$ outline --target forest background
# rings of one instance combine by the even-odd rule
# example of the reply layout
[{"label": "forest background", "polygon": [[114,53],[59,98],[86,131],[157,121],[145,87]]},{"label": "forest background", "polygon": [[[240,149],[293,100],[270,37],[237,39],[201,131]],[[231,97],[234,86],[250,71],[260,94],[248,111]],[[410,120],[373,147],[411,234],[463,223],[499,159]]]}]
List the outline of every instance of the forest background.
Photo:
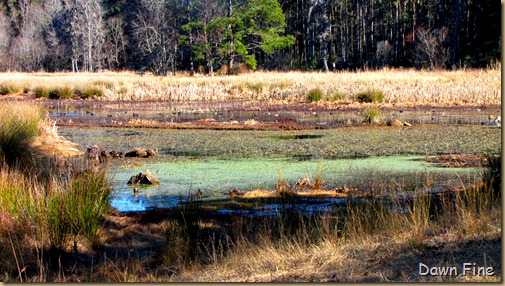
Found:
[{"label": "forest background", "polygon": [[257,70],[343,70],[374,69],[383,67],[452,68],[486,67],[494,64],[500,59],[501,42],[500,1],[493,0],[253,0],[0,0],[0,71],[70,71],[133,70],[141,73],[151,72],[157,75],[175,74],[181,71],[207,73],[235,73],[246,69]]}]

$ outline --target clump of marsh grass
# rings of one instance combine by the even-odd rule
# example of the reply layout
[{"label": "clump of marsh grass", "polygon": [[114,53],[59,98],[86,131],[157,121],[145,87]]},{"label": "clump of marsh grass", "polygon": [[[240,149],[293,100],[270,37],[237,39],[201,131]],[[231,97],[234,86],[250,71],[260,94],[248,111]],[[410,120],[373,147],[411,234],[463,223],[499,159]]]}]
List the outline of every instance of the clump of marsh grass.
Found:
[{"label": "clump of marsh grass", "polygon": [[0,135],[0,162],[3,162],[11,166],[19,164],[22,167],[27,167],[33,164],[31,143],[40,132],[41,114],[41,110],[37,108],[23,104],[0,104]]},{"label": "clump of marsh grass", "polygon": [[315,172],[313,186],[314,189],[318,189],[322,187],[324,184],[325,169],[322,160],[320,160],[317,165]]},{"label": "clump of marsh grass", "polygon": [[20,85],[19,84],[8,81],[0,84],[0,95],[6,95],[20,92],[22,89]]},{"label": "clump of marsh grass", "polygon": [[307,97],[307,100],[310,102],[316,102],[321,100],[324,96],[324,92],[322,89],[318,88],[314,88],[314,89],[309,90]]},{"label": "clump of marsh grass", "polygon": [[0,95],[6,95],[10,93],[10,88],[7,86],[3,84],[1,85],[0,86]]},{"label": "clump of marsh grass", "polygon": [[365,91],[359,92],[356,97],[356,98],[359,102],[370,103],[378,102],[382,102],[385,96],[384,92],[379,89],[373,88]]},{"label": "clump of marsh grass", "polygon": [[92,82],[92,85],[97,86],[101,86],[107,89],[111,90],[115,87],[114,82],[107,80],[99,80]]},{"label": "clump of marsh grass", "polygon": [[199,233],[200,229],[199,222],[200,218],[197,212],[193,211],[181,211],[181,213],[177,220],[170,222],[167,226],[165,232],[166,244],[163,253],[163,260],[168,265],[172,265],[178,269],[189,265],[198,261],[202,255],[201,252],[202,250],[199,245]]},{"label": "clump of marsh grass", "polygon": [[332,101],[337,101],[346,99],[348,95],[347,94],[345,91],[335,91],[331,92],[328,92],[326,96],[327,100]]},{"label": "clump of marsh grass", "polygon": [[0,85],[0,95],[5,95],[15,93],[17,93],[23,90],[20,85],[10,82],[5,82],[1,84]]},{"label": "clump of marsh grass", "polygon": [[363,111],[363,122],[372,124],[373,123],[378,123],[380,120],[381,115],[381,111],[377,108],[373,107],[375,108],[367,108],[367,109]]},{"label": "clump of marsh grass", "polygon": [[[14,276],[14,272],[18,272],[19,277],[26,267],[39,267],[42,273],[47,272],[46,263],[53,264],[49,266],[58,268],[58,258],[62,251],[68,248],[73,238],[75,246],[78,240],[96,250],[99,246],[98,228],[102,223],[102,216],[109,207],[109,190],[106,174],[104,170],[96,172],[88,171],[66,171],[53,167],[53,180],[49,183],[40,182],[34,174],[21,173],[17,168],[5,167],[0,170],[0,216],[7,218],[12,218],[13,224],[3,220],[0,229],[0,244],[12,243],[17,246],[22,244],[23,248],[14,248],[0,249],[0,256],[9,260],[0,265],[0,270]],[[32,258],[33,252],[40,255],[48,250],[52,261],[42,262],[42,257]],[[23,263],[18,267],[11,266]],[[8,230],[3,228],[8,226]]]},{"label": "clump of marsh grass", "polygon": [[59,99],[61,98],[68,99],[72,97],[74,92],[73,88],[69,87],[56,87],[58,88],[54,88],[49,91],[48,96],[51,99]]},{"label": "clump of marsh grass", "polygon": [[[45,263],[40,256],[50,247],[57,250],[51,253],[58,255],[68,244],[70,238],[78,239],[87,241],[92,249],[96,249],[99,244],[98,229],[102,222],[101,217],[109,207],[109,198],[110,190],[105,169],[93,168],[84,161],[71,161],[55,158],[33,158],[37,151],[32,145],[35,136],[39,135],[42,122],[40,109],[24,104],[0,104],[0,154],[1,158],[0,169],[0,216],[2,220],[0,224],[0,244],[12,246],[4,248],[0,247],[0,256],[6,261],[0,264],[0,272],[15,277],[20,281],[27,280],[22,277],[24,269],[36,267],[46,274]],[[38,255],[33,258],[33,252]]]},{"label": "clump of marsh grass", "polygon": [[356,203],[350,198],[345,210],[344,221],[342,233],[344,238],[353,241],[361,241],[373,235],[378,235],[389,230],[390,216],[390,209],[379,200],[371,199],[364,203]]},{"label": "clump of marsh grass", "polygon": [[102,96],[104,92],[102,88],[94,86],[86,86],[88,87],[81,88],[77,88],[76,87],[75,92],[80,98],[85,99],[91,98],[100,97]]},{"label": "clump of marsh grass", "polygon": [[261,93],[265,87],[265,86],[263,82],[256,82],[252,83],[247,83],[247,87],[252,91],[256,92],[257,93]]},{"label": "clump of marsh grass", "polygon": [[109,197],[110,193],[105,170],[101,169],[97,171],[86,170],[71,175],[69,180],[60,183],[60,188],[53,191],[49,197],[48,210],[48,228],[51,244],[60,249],[69,236],[81,236],[87,239],[93,249],[97,248],[99,244],[98,235],[98,229],[101,224],[101,217],[105,212],[109,205]]},{"label": "clump of marsh grass", "polygon": [[484,168],[482,172],[482,177],[484,186],[483,187],[483,192],[490,193],[495,197],[493,198],[497,200],[501,199],[501,155],[495,156],[490,155],[485,157],[485,158],[488,163],[488,167]]},{"label": "clump of marsh grass", "polygon": [[501,220],[501,184],[500,180],[501,174],[501,156],[488,156],[489,166],[483,169],[480,174],[480,179],[476,178],[474,183],[463,189],[455,198],[455,213],[457,217],[457,226],[467,235],[480,235],[491,232],[495,229],[490,222],[494,221]]},{"label": "clump of marsh grass", "polygon": [[50,93],[50,92],[49,88],[43,86],[40,86],[33,88],[33,94],[34,94],[36,98],[48,98]]}]

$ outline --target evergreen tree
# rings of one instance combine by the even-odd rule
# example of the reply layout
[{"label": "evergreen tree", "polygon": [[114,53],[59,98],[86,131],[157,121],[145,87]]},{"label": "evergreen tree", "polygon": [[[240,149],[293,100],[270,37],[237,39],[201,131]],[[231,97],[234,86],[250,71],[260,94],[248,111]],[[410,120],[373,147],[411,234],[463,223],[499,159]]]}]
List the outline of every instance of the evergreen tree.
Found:
[{"label": "evergreen tree", "polygon": [[237,7],[237,13],[232,13],[231,2],[228,17],[220,17],[216,18],[209,23],[208,30],[222,33],[224,41],[219,44],[219,51],[227,57],[229,70],[230,72],[233,67],[234,59],[241,57],[247,65],[254,69],[257,68],[256,54],[260,52],[271,53],[275,50],[289,46],[294,43],[294,37],[290,35],[283,35],[286,27],[285,17],[278,0],[250,0]]}]

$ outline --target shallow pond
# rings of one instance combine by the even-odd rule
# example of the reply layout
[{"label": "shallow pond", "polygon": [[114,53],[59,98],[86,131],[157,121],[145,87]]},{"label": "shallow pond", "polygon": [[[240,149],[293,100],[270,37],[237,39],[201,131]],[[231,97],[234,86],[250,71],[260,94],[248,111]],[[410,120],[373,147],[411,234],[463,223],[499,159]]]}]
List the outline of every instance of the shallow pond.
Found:
[{"label": "shallow pond", "polygon": [[359,158],[373,156],[406,155],[435,155],[441,153],[499,153],[501,148],[501,128],[476,125],[416,125],[418,126],[398,128],[375,126],[344,127],[324,130],[278,131],[226,130],[203,130],[124,128],[103,128],[61,127],[57,131],[68,139],[84,147],[96,144],[108,150],[127,151],[136,147],[159,148],[159,155],[176,156],[208,157],[225,159],[246,158],[263,158],[267,157],[309,159]]},{"label": "shallow pond", "polygon": [[[500,128],[472,125],[422,125],[409,128],[372,127],[347,127],[323,130],[282,131],[171,130],[138,128],[100,128],[60,127],[58,133],[84,147],[97,144],[108,150],[127,151],[135,147],[159,148],[159,155],[154,159],[140,159],[119,161],[111,170],[114,192],[110,203],[120,211],[139,211],[157,207],[167,207],[176,206],[188,200],[189,193],[199,188],[207,201],[227,198],[230,189],[248,190],[258,188],[273,190],[279,180],[287,181],[292,187],[297,180],[308,177],[314,180],[317,172],[323,175],[326,189],[357,181],[372,185],[393,173],[399,179],[434,173],[454,174],[442,180],[458,180],[461,172],[467,172],[473,169],[440,169],[414,159],[439,153],[498,153],[501,147]],[[138,195],[133,193],[133,187],[127,185],[128,178],[148,169],[162,181],[160,185],[140,188]],[[323,204],[336,203],[338,199]]]},{"label": "shallow pond", "polygon": [[[420,157],[406,157],[392,156],[390,157],[375,157],[363,159],[311,160],[302,161],[296,160],[273,159],[201,160],[194,160],[166,162],[147,162],[138,166],[114,167],[111,173],[113,184],[113,195],[111,199],[111,204],[120,211],[138,211],[150,209],[176,206],[191,199],[189,195],[199,188],[203,193],[203,200],[211,200],[226,199],[230,190],[234,189],[243,190],[262,189],[273,190],[279,180],[286,182],[292,187],[296,181],[308,177],[313,181],[317,173],[322,174],[325,189],[332,188],[356,181],[363,174],[374,175],[378,181],[381,174],[401,173],[413,175],[424,174],[431,172],[464,173],[475,171],[471,169],[437,169],[424,161],[416,160]],[[139,187],[139,193],[133,193],[134,186],[127,185],[127,181],[131,176],[140,172],[144,172],[148,169],[160,180],[162,184]],[[334,203],[343,199],[334,198],[325,203]]]}]

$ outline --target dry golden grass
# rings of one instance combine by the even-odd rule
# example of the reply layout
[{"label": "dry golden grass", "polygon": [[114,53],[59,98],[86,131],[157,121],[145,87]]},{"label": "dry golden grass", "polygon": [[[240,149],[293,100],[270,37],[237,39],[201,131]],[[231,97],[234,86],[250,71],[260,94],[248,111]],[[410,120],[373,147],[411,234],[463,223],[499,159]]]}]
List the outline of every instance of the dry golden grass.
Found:
[{"label": "dry golden grass", "polygon": [[249,191],[244,194],[243,197],[246,198],[258,198],[273,197],[277,197],[278,195],[275,191],[271,191],[265,190],[258,189],[250,191]]},{"label": "dry golden grass", "polygon": [[69,141],[62,136],[58,135],[57,130],[55,123],[46,118],[45,120],[41,121],[40,126],[41,131],[39,136],[35,137],[32,146],[37,150],[44,155],[49,155],[61,157],[69,157],[80,156],[84,155],[80,145]]},{"label": "dry golden grass", "polygon": [[490,276],[420,277],[416,271],[419,262],[431,265],[459,265],[470,260],[482,264],[492,265],[495,270],[501,267],[499,258],[501,230],[500,223],[501,213],[495,211],[489,216],[474,217],[472,222],[476,224],[485,224],[489,227],[478,235],[468,234],[459,227],[449,228],[436,222],[429,222],[421,228],[414,227],[412,223],[407,223],[403,217],[389,217],[390,221],[384,230],[376,233],[364,234],[358,238],[352,237],[337,237],[335,232],[328,231],[319,242],[308,244],[298,242],[296,237],[273,241],[266,236],[258,243],[241,242],[234,251],[222,260],[199,269],[191,268],[186,269],[179,275],[172,277],[170,281],[199,282],[383,282],[394,281],[398,282],[421,281],[461,282],[466,281],[479,281],[496,282],[501,281],[501,275]]},{"label": "dry golden grass", "polygon": [[32,90],[37,87],[65,87],[76,88],[97,87],[103,90],[102,100],[159,100],[188,101],[192,100],[209,101],[231,100],[235,99],[281,103],[306,102],[308,93],[312,89],[320,89],[331,99],[331,94],[340,93],[347,95],[343,98],[322,100],[312,104],[326,105],[343,104],[359,105],[355,99],[358,93],[370,89],[378,89],[386,94],[382,104],[427,105],[484,105],[501,103],[501,77],[500,68],[490,69],[460,70],[452,71],[430,71],[407,69],[386,69],[371,71],[326,73],[316,72],[260,72],[231,76],[209,76],[197,75],[192,77],[183,75],[160,77],[149,75],[142,76],[131,72],[79,73],[1,73],[0,85],[22,87]]}]

